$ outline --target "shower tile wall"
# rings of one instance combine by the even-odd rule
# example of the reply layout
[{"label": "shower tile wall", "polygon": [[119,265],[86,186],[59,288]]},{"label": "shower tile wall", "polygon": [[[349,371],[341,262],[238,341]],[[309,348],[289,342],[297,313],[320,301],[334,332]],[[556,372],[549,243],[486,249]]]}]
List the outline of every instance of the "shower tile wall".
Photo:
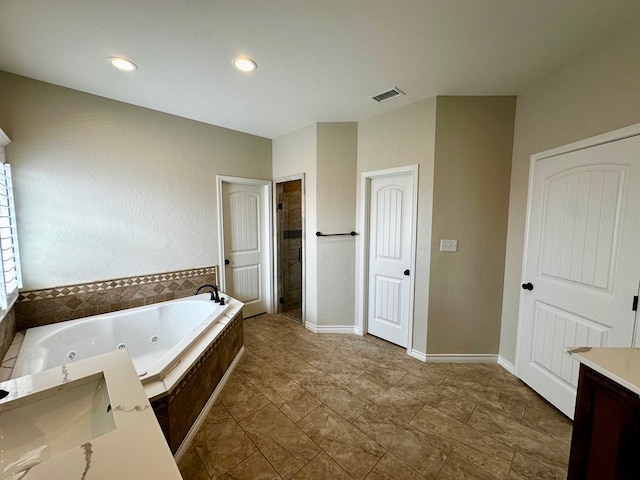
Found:
[{"label": "shower tile wall", "polygon": [[281,311],[301,320],[302,288],[302,265],[301,261],[302,247],[302,200],[301,181],[297,180],[278,184],[278,202],[283,205],[279,213],[280,217],[280,257],[279,257],[281,296],[285,300],[281,304]]}]

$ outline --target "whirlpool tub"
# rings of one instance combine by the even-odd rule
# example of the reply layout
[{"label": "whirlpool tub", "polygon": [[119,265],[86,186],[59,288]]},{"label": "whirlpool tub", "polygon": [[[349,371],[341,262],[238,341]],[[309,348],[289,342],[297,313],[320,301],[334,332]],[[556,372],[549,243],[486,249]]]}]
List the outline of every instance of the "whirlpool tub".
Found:
[{"label": "whirlpool tub", "polygon": [[26,333],[12,373],[12,379],[44,370],[56,368],[116,349],[126,349],[136,370],[172,450],[175,454],[194,426],[196,430],[202,415],[215,398],[217,392],[243,352],[241,302],[228,297],[225,305],[215,304],[208,293],[175,300],[28,329]]}]

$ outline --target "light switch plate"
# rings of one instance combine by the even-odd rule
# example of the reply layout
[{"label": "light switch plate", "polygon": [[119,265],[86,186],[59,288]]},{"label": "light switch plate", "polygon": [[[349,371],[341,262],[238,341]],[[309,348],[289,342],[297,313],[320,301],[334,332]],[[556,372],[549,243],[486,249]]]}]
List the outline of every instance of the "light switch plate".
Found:
[{"label": "light switch plate", "polygon": [[443,252],[456,252],[457,250],[457,240],[445,240],[441,239],[440,244],[440,251]]}]

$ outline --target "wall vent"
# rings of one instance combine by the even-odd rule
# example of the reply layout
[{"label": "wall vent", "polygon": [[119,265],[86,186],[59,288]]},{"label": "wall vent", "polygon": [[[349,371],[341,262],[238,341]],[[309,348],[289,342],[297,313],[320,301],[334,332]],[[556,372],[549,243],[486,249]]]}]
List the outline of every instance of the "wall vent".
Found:
[{"label": "wall vent", "polygon": [[391,89],[373,96],[369,98],[371,98],[377,102],[380,103],[404,94],[401,90],[396,87],[391,88]]}]

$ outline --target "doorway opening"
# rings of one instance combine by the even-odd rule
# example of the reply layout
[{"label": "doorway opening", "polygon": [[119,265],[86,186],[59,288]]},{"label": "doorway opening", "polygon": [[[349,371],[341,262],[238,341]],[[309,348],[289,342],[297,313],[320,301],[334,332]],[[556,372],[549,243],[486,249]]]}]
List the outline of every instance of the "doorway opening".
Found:
[{"label": "doorway opening", "polygon": [[222,267],[219,271],[219,283],[223,292],[244,303],[243,314],[245,318],[265,313],[273,313],[273,281],[271,204],[272,186],[271,181],[224,176],[217,176],[218,212],[218,234],[219,256]]},{"label": "doorway opening", "polygon": [[303,261],[304,232],[303,211],[303,182],[301,177],[276,183],[275,193],[276,209],[277,265],[278,312],[287,316],[303,324],[303,278],[304,274]]},{"label": "doorway opening", "polygon": [[415,284],[414,280],[416,247],[418,165],[414,165],[361,173],[360,185],[359,229],[363,233],[359,240],[357,322],[357,331],[363,334],[370,334],[407,348],[407,354],[422,359],[419,352],[414,352],[412,339]]}]

